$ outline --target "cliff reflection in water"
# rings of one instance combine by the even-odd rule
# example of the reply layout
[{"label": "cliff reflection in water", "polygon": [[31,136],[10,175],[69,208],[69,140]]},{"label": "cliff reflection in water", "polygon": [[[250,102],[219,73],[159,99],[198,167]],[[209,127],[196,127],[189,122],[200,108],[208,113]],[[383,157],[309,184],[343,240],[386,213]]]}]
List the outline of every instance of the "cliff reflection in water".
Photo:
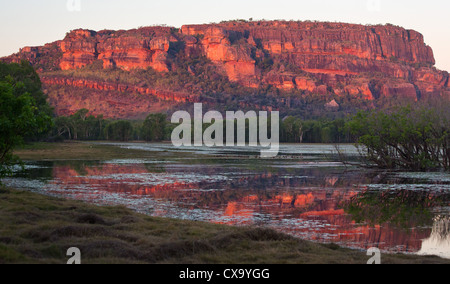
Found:
[{"label": "cliff reflection in water", "polygon": [[[347,171],[337,168],[327,168],[301,167],[292,169],[272,168],[251,169],[230,164],[201,165],[128,163],[54,164],[51,176],[35,190],[49,194],[88,201],[99,204],[122,204],[140,212],[156,216],[196,220],[235,225],[264,225],[305,239],[323,242],[334,242],[348,247],[366,249],[374,246],[386,251],[397,252],[426,253],[428,247],[434,247],[443,240],[448,253],[448,219],[444,231],[435,220],[437,209],[448,206],[448,192],[423,190],[371,190],[362,185],[380,182],[378,173]],[[34,177],[31,168],[28,174]]]}]

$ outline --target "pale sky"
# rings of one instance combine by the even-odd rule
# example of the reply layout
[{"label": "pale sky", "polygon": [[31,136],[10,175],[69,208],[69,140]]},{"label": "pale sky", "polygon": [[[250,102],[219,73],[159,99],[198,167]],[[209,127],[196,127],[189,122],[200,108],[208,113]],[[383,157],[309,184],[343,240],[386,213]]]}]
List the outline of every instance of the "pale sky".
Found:
[{"label": "pale sky", "polygon": [[184,24],[200,24],[234,19],[301,20],[334,21],[361,24],[381,24],[390,23],[418,31],[424,35],[426,43],[433,48],[438,68],[450,71],[450,1],[438,0],[421,1],[417,0],[272,0],[223,0],[219,1],[201,0],[81,0],[0,0],[0,56],[6,56],[16,52],[24,46],[36,46],[62,39],[68,31],[79,28],[85,28],[94,30],[111,29],[130,29],[139,27],[164,24],[169,26],[180,27]]}]

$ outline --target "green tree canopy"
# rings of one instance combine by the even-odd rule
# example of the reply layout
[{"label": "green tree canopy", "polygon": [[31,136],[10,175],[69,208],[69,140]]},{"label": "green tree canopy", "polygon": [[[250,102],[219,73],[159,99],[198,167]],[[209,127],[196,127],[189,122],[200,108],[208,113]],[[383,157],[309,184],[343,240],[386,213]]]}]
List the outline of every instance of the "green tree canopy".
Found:
[{"label": "green tree canopy", "polygon": [[443,104],[440,106],[402,107],[392,111],[384,111],[362,112],[358,113],[347,125],[351,132],[366,149],[366,158],[381,168],[397,168],[424,171],[439,168],[450,169],[450,117],[448,104]]},{"label": "green tree canopy", "polygon": [[142,129],[142,136],[144,140],[149,141],[153,141],[158,142],[164,140],[164,139],[166,135],[167,121],[167,115],[165,114],[150,114],[146,119],[143,124]]},{"label": "green tree canopy", "polygon": [[47,105],[44,94],[40,90],[40,81],[38,76],[29,64],[8,64],[0,63],[0,179],[11,173],[11,167],[19,161],[13,154],[14,148],[24,143],[25,139],[31,139],[38,136],[46,134],[50,129],[52,125],[51,108]]},{"label": "green tree canopy", "polygon": [[12,63],[13,64],[8,64],[0,62],[0,82],[4,82],[8,83],[13,87],[12,92],[14,96],[19,97],[26,93],[33,99],[33,106],[36,107],[35,112],[50,117],[44,121],[47,123],[46,127],[33,129],[35,131],[29,131],[24,138],[27,140],[36,140],[45,136],[51,128],[53,122],[51,118],[53,115],[53,110],[47,102],[47,97],[42,90],[42,85],[39,76],[29,62],[23,60],[20,64]]},{"label": "green tree canopy", "polygon": [[133,139],[133,127],[130,121],[114,121],[107,125],[105,130],[106,134],[105,135],[107,140],[122,141],[129,141]]}]

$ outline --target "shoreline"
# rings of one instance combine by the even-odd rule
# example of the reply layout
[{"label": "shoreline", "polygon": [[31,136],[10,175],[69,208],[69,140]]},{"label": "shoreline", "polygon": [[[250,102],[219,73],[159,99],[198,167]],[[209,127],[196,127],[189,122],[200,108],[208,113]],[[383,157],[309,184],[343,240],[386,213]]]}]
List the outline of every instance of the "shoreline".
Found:
[{"label": "shoreline", "polygon": [[[360,250],[344,248],[334,244],[322,244],[300,239],[269,229],[254,227],[241,227],[155,217],[137,213],[123,206],[99,206],[80,201],[57,198],[18,189],[2,188],[0,194],[0,264],[63,264],[67,262],[66,250],[74,246],[81,250],[81,264],[264,264],[366,264],[370,257]],[[450,264],[450,260],[440,258],[436,256],[424,256],[401,254],[381,254],[382,264]]]},{"label": "shoreline", "polygon": [[[0,211],[2,215],[0,228],[11,228],[12,224],[28,223],[24,216],[30,216],[32,224],[24,224],[20,236],[16,235],[15,230],[0,229],[0,263],[5,262],[4,251],[12,255],[21,256],[14,261],[30,263],[47,263],[57,263],[65,259],[64,245],[71,245],[66,241],[70,240],[87,250],[88,258],[85,263],[143,263],[214,264],[255,264],[268,263],[272,264],[289,263],[346,263],[365,264],[369,258],[362,250],[344,248],[334,244],[322,244],[298,239],[272,230],[253,227],[240,227],[162,218],[156,218],[140,214],[124,207],[105,207],[73,200],[55,198],[18,189],[0,190]],[[124,149],[116,147],[94,144],[87,142],[72,142],[68,143],[41,143],[29,145],[15,152],[24,160],[52,160],[52,158],[67,159],[90,157],[109,159],[141,157],[145,151]],[[179,245],[186,241],[186,231],[199,231],[187,234],[189,242],[199,242],[199,246],[207,249],[194,255],[180,255],[173,257],[154,259],[134,253],[127,257],[120,257],[123,246],[132,251],[152,251],[158,246],[168,247],[167,238],[158,239],[158,234],[163,234],[171,240],[170,245],[175,242]],[[432,256],[423,256],[407,254],[382,254],[382,263],[450,263],[450,260]],[[42,252],[42,246],[48,245],[50,240],[58,244],[56,251],[63,257],[53,258]],[[89,243],[96,242],[105,247],[103,241],[107,244],[105,250],[109,252],[106,258],[94,257],[103,253]],[[25,248],[15,243],[27,243],[28,249],[32,251],[36,248],[43,257],[32,258]],[[157,234],[142,230],[151,224],[157,230]],[[141,220],[136,223],[122,223],[121,219],[130,219]],[[125,231],[133,236],[115,238],[110,236],[121,236],[125,227]],[[17,196],[27,197],[30,203],[16,200]],[[68,231],[59,239],[60,230]],[[186,247],[180,245],[179,251],[185,251]],[[42,204],[54,209],[47,211]],[[63,211],[58,204],[66,204]],[[80,222],[84,217],[89,223]],[[66,211],[74,206],[78,209]],[[91,230],[102,232],[92,234]],[[17,208],[9,212],[7,208]],[[146,243],[145,247],[140,247],[141,243]],[[9,221],[3,216],[9,216]],[[221,243],[226,240],[226,246]],[[113,249],[108,246],[117,247]]]}]

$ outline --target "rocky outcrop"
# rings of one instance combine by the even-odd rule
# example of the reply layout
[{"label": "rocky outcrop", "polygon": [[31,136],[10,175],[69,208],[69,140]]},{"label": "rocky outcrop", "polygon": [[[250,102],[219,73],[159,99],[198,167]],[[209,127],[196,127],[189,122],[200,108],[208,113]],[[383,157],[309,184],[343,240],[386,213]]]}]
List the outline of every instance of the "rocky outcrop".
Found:
[{"label": "rocky outcrop", "polygon": [[150,67],[159,72],[165,72],[169,71],[166,61],[167,59],[167,52],[169,48],[169,42],[167,38],[158,38],[150,40],[144,39],[140,39],[133,37],[123,37],[118,39],[107,39],[98,46],[99,50],[99,54],[98,58],[103,61],[104,68],[118,67],[125,70],[138,69],[145,69]]},{"label": "rocky outcrop", "polygon": [[425,44],[423,36],[418,32],[390,25],[367,26],[341,23],[278,21],[240,22],[234,21],[217,24],[197,25],[186,25],[179,29],[164,27],[151,27],[125,31],[106,31],[75,30],[67,34],[63,40],[40,47],[27,47],[2,61],[17,62],[22,59],[29,60],[44,77],[48,71],[76,69],[91,65],[105,70],[119,68],[128,71],[151,68],[159,73],[176,72],[182,67],[192,76],[214,80],[214,76],[200,74],[193,65],[179,64],[202,56],[208,59],[214,70],[238,85],[257,89],[271,86],[285,92],[289,92],[337,96],[356,96],[371,100],[394,96],[418,100],[428,97],[448,97],[450,92],[448,72],[438,70],[434,67],[435,61],[432,49]]},{"label": "rocky outcrop", "polygon": [[[252,51],[254,47],[250,44],[246,42],[242,44],[233,44],[232,40],[240,35],[232,31],[229,31],[221,27],[212,25],[213,26],[182,26],[181,33],[186,36],[190,42],[189,48],[192,50],[198,49],[209,59],[221,67],[226,73],[230,81],[250,82],[256,79],[256,71],[255,60],[252,56]],[[193,36],[201,37],[201,40],[194,42],[192,40]]]},{"label": "rocky outcrop", "polygon": [[144,95],[150,95],[158,99],[168,101],[180,102],[184,102],[193,101],[194,97],[186,93],[168,91],[164,90],[159,90],[151,88],[132,85],[119,83],[105,82],[97,81],[93,80],[81,79],[67,77],[51,76],[41,76],[41,81],[44,85],[48,86],[52,85],[67,86],[92,89],[104,91],[116,91],[124,93],[132,93]]},{"label": "rocky outcrop", "polygon": [[160,90],[148,87],[126,84],[67,77],[57,76],[40,76],[45,90],[48,96],[50,105],[54,107],[56,115],[71,115],[83,108],[88,109],[95,114],[102,114],[106,118],[128,118],[143,119],[151,112],[170,108],[173,104],[189,102],[194,102],[196,98],[190,94],[165,90]]},{"label": "rocky outcrop", "polygon": [[60,70],[60,65],[62,58],[63,54],[60,48],[60,41],[59,41],[42,46],[38,47],[26,47],[22,48],[19,52],[8,57],[0,58],[0,62],[1,61],[8,63],[19,63],[23,60],[30,62],[38,72],[44,72]]},{"label": "rocky outcrop", "polygon": [[396,84],[385,84],[382,89],[381,94],[384,97],[393,97],[391,96],[400,97],[398,96],[405,97],[414,99],[418,99],[417,95],[417,91],[416,87],[412,84],[408,83],[400,83]]},{"label": "rocky outcrop", "polygon": [[[403,83],[417,86],[416,96],[425,93],[439,93],[444,88],[449,76],[447,72],[439,71],[432,67],[435,63],[432,49],[424,43],[424,37],[418,32],[393,26],[366,26],[337,23],[291,22],[275,21],[277,22],[232,22],[213,25],[191,25],[182,27],[182,34],[203,38],[196,43],[206,56],[218,64],[228,68],[227,73],[231,80],[238,81],[253,87],[255,79],[284,90],[297,89],[315,92],[322,88],[318,81],[324,82],[329,93],[353,95],[357,93],[369,99],[375,98],[368,85],[371,77],[382,74],[387,80],[396,79],[403,80]],[[411,88],[392,88],[388,82],[384,91],[392,90],[395,95],[401,94],[401,90],[406,90],[405,97],[411,97]],[[268,58],[272,61],[272,67],[259,64]],[[366,77],[366,81],[361,83],[360,77]],[[274,65],[282,68],[273,69]],[[190,48],[196,45],[191,43]]]},{"label": "rocky outcrop", "polygon": [[132,31],[126,32],[103,31],[97,32],[86,30],[76,30],[68,33],[65,39],[60,42],[60,48],[63,53],[60,65],[62,70],[68,70],[80,68],[90,64],[97,60],[102,60],[104,68],[118,67],[125,70],[153,68],[159,72],[166,72],[169,70],[166,61],[169,48],[169,39],[170,29],[158,28],[141,29],[137,34]]},{"label": "rocky outcrop", "polygon": [[98,55],[97,50],[97,42],[95,38],[95,32],[86,30],[77,30],[68,34],[64,40],[60,42],[60,48],[63,53],[63,56],[61,60],[60,66],[62,70],[66,70],[75,69],[83,67],[92,63],[96,60]]}]

